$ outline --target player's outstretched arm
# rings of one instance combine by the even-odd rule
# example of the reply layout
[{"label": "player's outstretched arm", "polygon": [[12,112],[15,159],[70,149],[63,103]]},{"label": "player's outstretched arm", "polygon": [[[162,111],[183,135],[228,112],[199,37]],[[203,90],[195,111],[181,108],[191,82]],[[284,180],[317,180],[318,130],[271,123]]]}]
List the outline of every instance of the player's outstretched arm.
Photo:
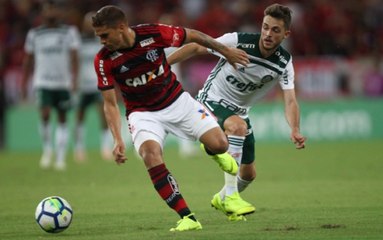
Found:
[{"label": "player's outstretched arm", "polygon": [[170,54],[167,58],[167,60],[170,65],[180,62],[184,61],[192,57],[197,55],[208,54],[207,48],[196,43],[189,43],[179,48],[175,51]]},{"label": "player's outstretched arm", "polygon": [[192,29],[187,29],[186,27],[186,38],[184,43],[191,43],[193,42],[203,46],[214,50],[222,54],[231,65],[236,69],[236,64],[239,64],[245,66],[249,63],[249,60],[247,55],[245,51],[235,48],[230,48],[220,43],[208,35],[205,34],[199,31]]},{"label": "player's outstretched arm", "polygon": [[291,134],[290,136],[291,140],[295,145],[297,149],[301,149],[305,148],[305,143],[306,139],[300,132],[300,114],[298,102],[297,102],[295,93],[294,89],[290,89],[288,90],[284,90],[285,112],[286,117],[287,121],[290,126],[291,130]]},{"label": "player's outstretched arm", "polygon": [[112,134],[114,141],[114,145],[113,154],[118,165],[119,164],[124,163],[127,159],[125,155],[125,144],[122,138],[121,133],[121,123],[119,107],[117,101],[116,95],[114,89],[106,90],[101,92],[104,100],[104,111],[107,122]]}]

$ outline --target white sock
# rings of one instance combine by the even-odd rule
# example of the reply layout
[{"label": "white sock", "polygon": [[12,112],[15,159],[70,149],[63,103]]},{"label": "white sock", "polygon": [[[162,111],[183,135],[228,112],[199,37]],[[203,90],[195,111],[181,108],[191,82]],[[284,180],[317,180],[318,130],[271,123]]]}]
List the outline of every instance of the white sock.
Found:
[{"label": "white sock", "polygon": [[[240,166],[241,161],[242,157],[243,145],[245,138],[245,137],[230,135],[228,136],[229,146],[228,153],[234,158],[239,166]],[[237,177],[226,173],[224,173],[225,184],[224,186],[219,193],[222,200],[226,196],[232,195],[234,193],[238,192],[237,179]]]},{"label": "white sock", "polygon": [[56,129],[56,135],[55,133],[56,141],[56,159],[57,163],[61,163],[65,162],[66,152],[67,148],[68,136],[68,130],[66,124],[59,124]]},{"label": "white sock", "polygon": [[81,150],[85,149],[84,135],[85,135],[84,125],[83,124],[79,124],[76,126],[75,139],[75,148],[79,150]]},{"label": "white sock", "polygon": [[244,191],[252,181],[245,180],[243,179],[239,176],[237,176],[238,190],[240,192]]},{"label": "white sock", "polygon": [[43,152],[47,154],[51,153],[52,151],[51,131],[51,124],[49,123],[41,123],[39,129],[39,130],[43,145]]},{"label": "white sock", "polygon": [[237,185],[236,176],[231,175],[225,172],[224,175],[225,184],[224,186],[219,193],[220,196],[222,200],[227,196],[231,195],[236,192],[238,192]]}]

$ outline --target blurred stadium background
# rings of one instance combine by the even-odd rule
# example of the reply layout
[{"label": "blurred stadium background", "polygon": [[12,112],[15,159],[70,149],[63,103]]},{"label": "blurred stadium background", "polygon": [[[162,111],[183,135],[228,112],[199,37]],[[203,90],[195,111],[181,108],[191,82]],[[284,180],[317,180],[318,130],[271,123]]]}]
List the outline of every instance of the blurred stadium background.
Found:
[{"label": "blurred stadium background", "polygon": [[[292,35],[285,43],[285,47],[293,54],[297,79],[296,85],[302,112],[302,131],[310,141],[335,141],[383,139],[383,15],[383,0],[341,0],[337,1],[325,0],[280,0],[279,3],[289,5],[293,11]],[[94,11],[107,4],[115,4],[123,8],[128,14],[131,25],[154,22],[164,22],[197,29],[214,37],[233,31],[259,31],[264,7],[276,1],[266,0],[116,0],[62,0],[64,13],[64,22],[77,25],[80,30],[82,18],[87,11]],[[24,52],[23,45],[27,31],[40,23],[39,10],[41,0],[0,0],[0,138],[0,148],[11,150],[40,150],[40,145],[37,127],[38,117],[32,93],[27,103],[21,101],[21,65]],[[257,139],[264,141],[286,141],[289,133],[284,119],[280,93],[276,88],[263,103],[255,107],[252,113]],[[181,65],[181,76],[185,89],[195,95],[217,60],[212,56],[195,58],[186,62]],[[98,138],[93,136],[98,133],[98,119],[95,112],[91,112],[87,122],[89,147],[98,147]]]}]

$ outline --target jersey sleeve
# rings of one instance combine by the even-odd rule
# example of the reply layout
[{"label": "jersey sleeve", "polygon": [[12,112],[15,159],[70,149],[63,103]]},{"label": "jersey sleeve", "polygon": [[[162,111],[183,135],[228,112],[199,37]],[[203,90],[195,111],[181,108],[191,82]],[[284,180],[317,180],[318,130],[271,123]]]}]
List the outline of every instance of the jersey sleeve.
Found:
[{"label": "jersey sleeve", "polygon": [[158,28],[162,37],[163,42],[166,47],[179,47],[184,43],[186,36],[186,30],[182,27],[168,25],[162,24],[158,24]]},{"label": "jersey sleeve", "polygon": [[[215,40],[228,47],[236,47],[238,43],[238,36],[237,32],[232,32],[234,33],[227,33],[215,39]],[[208,48],[207,51],[219,57],[224,58],[224,56],[212,49]]]},{"label": "jersey sleeve", "polygon": [[105,60],[100,57],[100,54],[97,54],[94,60],[94,66],[96,73],[98,81],[98,89],[101,90],[106,90],[114,88],[114,79],[111,72],[111,68],[110,64],[108,60]]},{"label": "jersey sleeve", "polygon": [[291,57],[283,73],[279,82],[280,85],[283,90],[294,89],[294,81],[295,75],[292,61],[292,57]]},{"label": "jersey sleeve", "polygon": [[30,54],[34,52],[34,42],[35,32],[33,30],[29,30],[31,31],[28,31],[25,42],[24,47],[24,49],[26,53]]},{"label": "jersey sleeve", "polygon": [[72,50],[76,50],[80,48],[81,40],[81,38],[79,32],[77,28],[73,26],[72,25],[69,29],[70,47]]}]

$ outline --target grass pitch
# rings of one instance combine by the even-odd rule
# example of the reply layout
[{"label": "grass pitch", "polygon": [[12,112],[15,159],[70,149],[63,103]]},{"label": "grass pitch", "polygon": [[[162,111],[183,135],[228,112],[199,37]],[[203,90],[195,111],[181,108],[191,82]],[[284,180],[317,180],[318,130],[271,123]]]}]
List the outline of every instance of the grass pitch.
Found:
[{"label": "grass pitch", "polygon": [[[178,233],[172,233],[168,230],[175,225],[178,217],[160,198],[155,191],[142,162],[138,160],[132,150],[128,150],[129,161],[121,166],[101,160],[96,151],[91,152],[87,163],[79,165],[69,158],[67,171],[61,172],[39,169],[38,164],[40,152],[0,152],[0,239],[68,239],[72,240],[99,239],[205,239],[244,239],[334,239],[338,240],[363,239],[383,239],[383,141],[362,141],[364,142],[318,143],[309,143],[305,150],[297,152],[292,144],[257,144],[257,179],[241,196],[257,206],[256,212],[248,217],[246,222],[229,222],[223,214],[210,207],[211,198],[222,186],[223,176],[216,164],[200,152],[193,158],[180,157],[175,147],[166,148],[165,155],[167,166],[179,183],[181,192],[192,210],[203,225],[203,230]],[[70,202],[74,211],[73,221],[68,230],[58,234],[44,233],[34,221],[34,212],[38,202],[49,195],[60,195]]]}]

